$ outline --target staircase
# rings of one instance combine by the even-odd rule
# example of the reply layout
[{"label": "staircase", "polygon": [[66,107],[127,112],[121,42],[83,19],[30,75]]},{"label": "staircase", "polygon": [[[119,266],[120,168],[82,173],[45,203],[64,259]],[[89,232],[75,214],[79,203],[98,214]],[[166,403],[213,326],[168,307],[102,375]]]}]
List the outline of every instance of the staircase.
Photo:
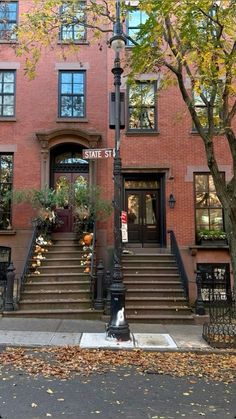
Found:
[{"label": "staircase", "polygon": [[139,253],[135,250],[136,254],[132,254],[123,255],[122,260],[124,280],[126,287],[126,317],[129,322],[152,323],[181,323],[190,324],[194,323],[193,317],[184,295],[177,266],[173,255],[168,253]]},{"label": "staircase", "polygon": [[100,319],[102,312],[91,308],[90,287],[90,275],[84,272],[84,266],[81,266],[82,248],[75,239],[73,233],[57,233],[52,236],[53,245],[48,247],[48,252],[42,254],[47,258],[42,261],[41,265],[37,270],[40,274],[32,273],[28,278],[20,300],[18,311],[8,313],[16,316],[36,317],[74,319]]}]

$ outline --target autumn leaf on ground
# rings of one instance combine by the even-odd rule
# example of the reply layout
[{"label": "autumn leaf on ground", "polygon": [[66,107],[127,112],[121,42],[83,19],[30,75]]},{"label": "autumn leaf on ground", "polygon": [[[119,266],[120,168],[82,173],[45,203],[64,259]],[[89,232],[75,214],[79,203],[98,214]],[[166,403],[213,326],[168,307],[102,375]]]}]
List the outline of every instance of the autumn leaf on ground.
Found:
[{"label": "autumn leaf on ground", "polygon": [[[146,373],[168,375],[178,377],[188,377],[193,378],[189,381],[194,384],[198,378],[202,378],[206,380],[213,380],[228,383],[234,382],[236,377],[236,353],[227,353],[223,351],[219,351],[219,353],[196,353],[188,352],[184,353],[176,352],[146,352],[141,350],[125,351],[96,350],[83,349],[77,346],[68,346],[64,347],[48,347],[31,350],[26,348],[8,348],[3,352],[0,353],[0,366],[18,369],[34,376],[41,375],[45,377],[53,377],[63,379],[68,379],[78,374],[87,378],[92,374],[100,374],[110,371],[114,371],[121,367],[125,368],[125,375],[127,372],[127,368],[136,368],[137,373],[142,374]],[[47,389],[48,394],[53,394],[53,390]]]}]

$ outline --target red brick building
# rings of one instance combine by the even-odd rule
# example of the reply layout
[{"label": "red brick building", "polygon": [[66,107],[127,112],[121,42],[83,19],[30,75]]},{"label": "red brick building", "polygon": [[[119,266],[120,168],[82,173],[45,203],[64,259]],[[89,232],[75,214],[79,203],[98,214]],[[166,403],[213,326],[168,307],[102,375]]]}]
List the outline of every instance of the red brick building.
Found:
[{"label": "red brick building", "polygon": [[[114,186],[112,176],[113,158],[82,161],[82,149],[114,148],[114,131],[109,128],[109,95],[114,90],[112,71],[115,53],[107,46],[105,38],[103,48],[99,48],[92,40],[92,34],[76,27],[72,30],[63,27],[54,50],[44,52],[37,68],[37,77],[30,82],[24,73],[24,59],[16,56],[11,42],[5,40],[4,33],[10,30],[10,23],[14,24],[27,5],[27,1],[10,1],[9,22],[1,26],[0,71],[1,103],[0,112],[0,178],[1,196],[9,189],[38,188],[48,185],[54,188],[60,176],[65,176],[72,184],[77,176],[84,176],[90,183],[102,186],[105,198],[112,200]],[[126,125],[121,135],[122,178],[122,206],[129,214],[127,247],[133,249],[160,249],[164,253],[169,247],[168,229],[174,231],[183,257],[190,287],[190,302],[194,301],[196,296],[195,279],[197,269],[230,271],[228,248],[224,245],[206,246],[197,241],[197,229],[224,229],[223,213],[215,191],[206,161],[202,140],[194,130],[191,120],[177,87],[171,87],[166,90],[158,91],[161,74],[143,74],[134,87],[127,88],[125,72],[122,78],[121,91],[125,93],[126,115]],[[10,247],[17,275],[21,273],[32,229],[31,220],[33,215],[30,207],[24,204],[2,208],[0,226],[0,245]],[[103,257],[107,268],[110,264],[113,242],[113,220],[111,216],[107,221],[99,224],[97,234],[98,253]],[[227,181],[232,176],[231,156],[224,140],[218,136],[215,145],[221,169]],[[78,49],[65,60],[60,56],[60,42],[75,37]],[[142,20],[142,14],[136,14],[134,26],[128,29],[134,32],[138,19]],[[141,111],[137,107],[136,96],[141,99]],[[170,208],[170,197],[175,199],[174,208]],[[122,59],[129,55],[129,45]],[[72,229],[72,222],[68,221],[68,231]],[[8,13],[3,7],[2,14]]]}]

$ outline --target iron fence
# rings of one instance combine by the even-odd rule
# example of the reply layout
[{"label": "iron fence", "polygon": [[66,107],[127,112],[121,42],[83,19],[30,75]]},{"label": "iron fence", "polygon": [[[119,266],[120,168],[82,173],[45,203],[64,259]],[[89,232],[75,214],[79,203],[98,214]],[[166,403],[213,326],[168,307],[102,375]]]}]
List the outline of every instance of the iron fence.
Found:
[{"label": "iron fence", "polygon": [[212,293],[208,294],[208,300],[209,304],[208,308],[209,312],[209,322],[206,322],[203,326],[203,337],[212,347],[221,348],[236,348],[236,322],[235,301],[233,293],[226,295],[220,291],[215,288]]}]

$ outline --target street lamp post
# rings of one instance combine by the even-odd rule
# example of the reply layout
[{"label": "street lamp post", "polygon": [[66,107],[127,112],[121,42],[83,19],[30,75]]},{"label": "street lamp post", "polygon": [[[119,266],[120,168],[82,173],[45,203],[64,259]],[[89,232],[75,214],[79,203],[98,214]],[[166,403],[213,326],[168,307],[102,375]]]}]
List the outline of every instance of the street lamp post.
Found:
[{"label": "street lamp post", "polygon": [[111,315],[107,330],[108,337],[112,337],[124,341],[130,340],[130,333],[129,326],[126,319],[125,312],[125,295],[126,289],[123,282],[123,276],[121,263],[122,253],[121,215],[121,193],[122,187],[120,147],[120,105],[121,107],[120,97],[121,76],[123,72],[120,63],[120,53],[124,48],[126,43],[126,39],[123,34],[122,24],[120,21],[120,1],[116,0],[116,20],[114,26],[114,31],[113,36],[110,40],[110,44],[115,52],[114,68],[111,70],[114,75],[115,97],[115,150],[113,170],[114,190],[114,253],[113,280],[110,287],[111,297]]}]

